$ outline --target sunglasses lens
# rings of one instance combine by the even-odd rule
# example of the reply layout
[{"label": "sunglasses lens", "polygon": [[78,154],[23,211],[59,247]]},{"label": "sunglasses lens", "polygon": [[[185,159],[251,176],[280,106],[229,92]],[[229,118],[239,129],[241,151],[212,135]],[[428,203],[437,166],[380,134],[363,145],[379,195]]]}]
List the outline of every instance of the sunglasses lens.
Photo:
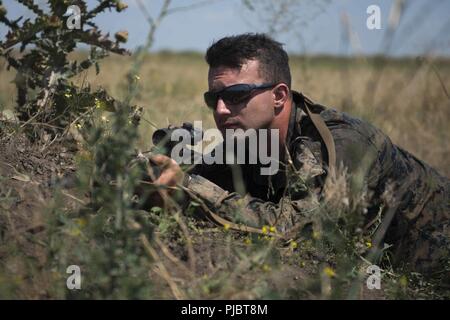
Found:
[{"label": "sunglasses lens", "polygon": [[235,105],[240,103],[244,101],[250,96],[251,92],[252,91],[246,90],[238,90],[234,91],[226,91],[221,94],[221,97],[226,104]]},{"label": "sunglasses lens", "polygon": [[218,97],[216,93],[212,92],[206,92],[204,95],[205,104],[210,108],[214,110],[215,109],[217,105]]},{"label": "sunglasses lens", "polygon": [[236,105],[241,103],[249,99],[251,95],[253,90],[258,89],[268,88],[267,84],[262,86],[257,86],[246,84],[237,84],[226,88],[218,92],[213,92],[209,91],[204,94],[204,99],[207,106],[213,110],[215,110],[217,106],[218,99],[221,98],[225,104],[230,105]]}]

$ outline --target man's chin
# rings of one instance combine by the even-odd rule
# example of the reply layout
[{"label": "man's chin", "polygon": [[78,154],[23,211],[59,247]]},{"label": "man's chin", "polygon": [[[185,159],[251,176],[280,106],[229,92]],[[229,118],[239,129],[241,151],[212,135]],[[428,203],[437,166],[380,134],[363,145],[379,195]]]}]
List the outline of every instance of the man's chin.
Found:
[{"label": "man's chin", "polygon": [[228,124],[224,125],[221,126],[221,130],[224,131],[227,129],[232,129],[234,130],[239,129],[243,129],[241,125],[236,123],[232,124]]},{"label": "man's chin", "polygon": [[235,132],[233,131],[237,130],[241,128],[237,125],[228,125],[226,126],[222,126],[218,127],[219,130],[222,134],[225,138],[225,136],[227,132]]},{"label": "man's chin", "polygon": [[231,128],[227,129],[222,133],[225,140],[230,139],[234,139],[235,141],[246,140],[250,139],[250,141],[254,141],[254,143],[256,143],[258,138],[257,137],[257,131],[249,129],[244,129],[240,127],[235,128],[235,129]]}]

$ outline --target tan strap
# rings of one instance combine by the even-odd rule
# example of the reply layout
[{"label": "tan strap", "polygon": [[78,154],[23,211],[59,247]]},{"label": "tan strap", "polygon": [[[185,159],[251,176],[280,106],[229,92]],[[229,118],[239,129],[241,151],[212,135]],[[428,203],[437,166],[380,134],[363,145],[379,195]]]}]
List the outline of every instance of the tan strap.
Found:
[{"label": "tan strap", "polygon": [[322,119],[320,115],[311,112],[306,103],[304,103],[305,110],[308,115],[319,133],[325,144],[326,150],[327,148],[328,158],[329,176],[334,179],[336,176],[336,154],[335,143],[332,135],[324,120]]}]

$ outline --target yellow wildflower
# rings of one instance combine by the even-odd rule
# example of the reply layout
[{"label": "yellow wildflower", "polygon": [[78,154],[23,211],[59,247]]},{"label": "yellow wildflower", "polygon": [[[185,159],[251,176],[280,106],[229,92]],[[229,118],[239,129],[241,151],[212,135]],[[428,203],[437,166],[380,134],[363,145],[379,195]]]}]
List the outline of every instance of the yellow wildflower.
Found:
[{"label": "yellow wildflower", "polygon": [[101,100],[97,98],[95,98],[94,103],[95,103],[95,107],[99,109],[109,110],[107,108],[106,102]]},{"label": "yellow wildflower", "polygon": [[68,232],[70,236],[76,237],[80,235],[81,234],[81,230],[80,229],[75,227],[76,228],[71,228]]},{"label": "yellow wildflower", "polygon": [[86,226],[87,222],[88,221],[84,218],[80,218],[78,219],[74,219],[75,223],[80,227],[81,227],[81,228]]},{"label": "yellow wildflower", "polygon": [[334,270],[330,267],[325,267],[323,271],[324,271],[325,274],[329,277],[335,277],[336,274]]},{"label": "yellow wildflower", "polygon": [[404,274],[399,280],[399,282],[402,287],[406,287],[408,284],[408,280],[406,276]]},{"label": "yellow wildflower", "polygon": [[267,272],[271,270],[271,267],[269,265],[265,264],[263,264],[262,268],[264,272]]}]

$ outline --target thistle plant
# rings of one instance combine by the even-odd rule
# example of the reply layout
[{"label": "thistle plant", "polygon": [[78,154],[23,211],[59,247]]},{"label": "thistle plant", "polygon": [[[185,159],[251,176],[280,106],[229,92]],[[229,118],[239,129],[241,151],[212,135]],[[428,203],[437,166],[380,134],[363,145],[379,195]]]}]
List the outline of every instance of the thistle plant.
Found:
[{"label": "thistle plant", "polygon": [[[120,43],[127,40],[126,32],[117,33],[114,41],[110,39],[108,35],[103,34],[93,20],[100,13],[113,9],[119,12],[126,9],[126,4],[116,0],[110,0],[100,1],[98,5],[91,10],[87,10],[86,1],[68,1],[48,0],[46,11],[32,0],[17,0],[17,2],[28,8],[35,16],[34,20],[21,17],[15,20],[8,19],[6,7],[0,2],[0,23],[5,25],[8,29],[5,40],[0,41],[0,55],[8,61],[8,69],[12,68],[17,72],[14,81],[17,91],[17,100],[16,111],[18,119],[36,129],[36,124],[44,124],[43,127],[54,134],[61,132],[75,119],[94,105],[95,99],[101,99],[105,102],[112,101],[104,91],[92,92],[89,87],[85,88],[78,88],[70,79],[94,65],[99,74],[99,61],[105,57],[111,52],[122,55],[128,54],[127,50],[120,47]],[[69,58],[69,54],[73,53],[81,43],[90,47],[89,56],[80,62]],[[73,18],[78,19],[79,25],[71,26],[68,20],[71,16],[69,8],[74,6],[79,10]],[[38,130],[31,130],[36,137]]]}]

